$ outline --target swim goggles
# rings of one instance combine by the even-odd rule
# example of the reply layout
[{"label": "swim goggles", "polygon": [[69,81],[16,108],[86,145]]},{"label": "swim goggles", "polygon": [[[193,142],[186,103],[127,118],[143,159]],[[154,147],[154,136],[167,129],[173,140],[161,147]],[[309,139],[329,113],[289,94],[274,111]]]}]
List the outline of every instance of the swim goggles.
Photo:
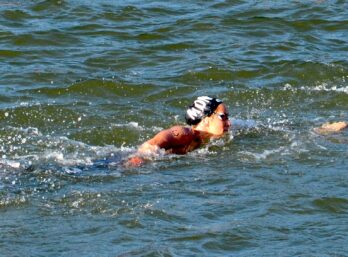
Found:
[{"label": "swim goggles", "polygon": [[218,116],[219,119],[223,121],[227,121],[229,118],[228,114],[224,113],[220,113],[214,112],[214,114]]}]

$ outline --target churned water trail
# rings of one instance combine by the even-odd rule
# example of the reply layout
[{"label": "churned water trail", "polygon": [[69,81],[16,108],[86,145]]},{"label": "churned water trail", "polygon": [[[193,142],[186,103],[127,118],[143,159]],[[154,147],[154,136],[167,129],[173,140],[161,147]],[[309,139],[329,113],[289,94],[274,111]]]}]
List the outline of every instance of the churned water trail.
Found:
[{"label": "churned water trail", "polygon": [[[344,1],[196,1],[159,2],[155,1],[62,1],[58,0],[28,1],[0,1],[0,256],[309,256],[347,256],[348,183],[347,166],[348,148],[348,130],[333,134],[319,135],[313,129],[328,121],[348,121],[348,54],[348,3]],[[212,141],[198,150],[185,155],[159,155],[141,167],[132,170],[122,164],[141,144],[158,132],[175,124],[184,124],[184,111],[198,95],[218,96],[228,105],[233,129],[224,138]]]}]

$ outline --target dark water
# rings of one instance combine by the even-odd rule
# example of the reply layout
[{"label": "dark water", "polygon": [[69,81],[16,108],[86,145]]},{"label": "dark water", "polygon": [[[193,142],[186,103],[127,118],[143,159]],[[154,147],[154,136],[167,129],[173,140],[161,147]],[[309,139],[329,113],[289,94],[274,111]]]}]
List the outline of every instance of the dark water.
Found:
[{"label": "dark water", "polygon": [[[347,157],[348,132],[324,136],[316,135],[312,129],[326,121],[348,120],[348,20],[348,1],[169,1],[10,1],[0,0],[0,256],[348,256],[348,180]],[[162,156],[138,169],[125,169],[119,163],[142,142],[161,130],[175,124],[182,124],[185,107],[198,95],[214,95],[224,100],[235,119],[251,120],[256,124],[253,128],[233,131],[224,138],[185,156]]]}]

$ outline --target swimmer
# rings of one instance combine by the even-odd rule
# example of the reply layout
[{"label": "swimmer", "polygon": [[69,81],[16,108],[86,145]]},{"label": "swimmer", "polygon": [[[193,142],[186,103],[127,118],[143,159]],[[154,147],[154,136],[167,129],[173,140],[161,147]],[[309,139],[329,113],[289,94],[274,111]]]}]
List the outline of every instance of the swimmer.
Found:
[{"label": "swimmer", "polygon": [[343,121],[339,121],[341,122],[325,123],[320,127],[314,129],[315,132],[319,134],[326,135],[324,134],[329,134],[339,132],[348,127],[348,123]]},{"label": "swimmer", "polygon": [[[231,127],[231,123],[229,119],[228,109],[224,103],[219,99],[206,96],[199,96],[187,110],[185,118],[187,124],[191,127],[177,125],[165,130],[163,130],[157,134],[152,138],[144,143],[138,148],[137,152],[130,157],[124,164],[127,167],[139,167],[148,159],[162,153],[169,154],[185,154],[196,149],[207,142],[211,139],[222,137]],[[326,123],[318,128],[314,128],[314,131],[319,134],[326,134],[338,132],[348,127],[348,123],[344,122],[335,122],[333,123]],[[248,123],[243,122],[245,127],[250,127]],[[238,126],[238,124],[234,122],[234,127]]]},{"label": "swimmer", "polygon": [[222,137],[229,129],[231,125],[229,118],[228,110],[225,104],[219,99],[206,96],[200,96],[188,108],[185,115],[186,123],[190,126],[182,126],[178,125],[162,131],[157,134],[152,138],[144,143],[138,148],[137,152],[126,161],[125,166],[130,167],[140,167],[145,161],[145,160],[160,153],[175,154],[185,154],[196,149],[210,140],[210,139]]}]

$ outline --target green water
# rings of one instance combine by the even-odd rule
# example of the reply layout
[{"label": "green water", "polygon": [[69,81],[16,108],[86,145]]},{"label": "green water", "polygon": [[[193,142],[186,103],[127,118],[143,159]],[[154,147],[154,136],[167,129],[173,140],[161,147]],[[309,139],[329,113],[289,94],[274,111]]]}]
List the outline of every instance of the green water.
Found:
[{"label": "green water", "polygon": [[[0,256],[320,256],[348,256],[347,240],[348,236],[347,152],[348,132],[321,136],[312,131],[326,121],[348,120],[348,29],[348,1],[137,1],[0,1]],[[228,105],[234,129],[225,137],[184,156],[159,156],[139,169],[127,169],[119,164],[143,142],[162,129],[178,124],[184,124],[184,110],[198,95],[215,95]],[[241,119],[248,127],[237,129]]]}]

